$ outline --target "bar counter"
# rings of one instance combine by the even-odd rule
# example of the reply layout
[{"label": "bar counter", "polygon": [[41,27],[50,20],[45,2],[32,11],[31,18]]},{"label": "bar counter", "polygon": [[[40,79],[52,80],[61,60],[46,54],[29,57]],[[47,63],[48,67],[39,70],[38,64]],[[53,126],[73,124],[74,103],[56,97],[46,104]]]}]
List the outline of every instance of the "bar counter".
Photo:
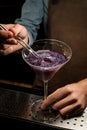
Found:
[{"label": "bar counter", "polygon": [[12,128],[10,129],[14,128],[21,129],[19,128],[30,129],[28,128],[37,129],[35,128],[39,129],[58,130],[84,130],[82,129],[86,130],[87,128],[87,113],[85,109],[85,112],[80,117],[76,117],[69,119],[67,119],[65,120],[60,117],[55,121],[51,123],[47,122],[49,123],[41,122],[37,121],[32,118],[31,106],[32,102],[38,98],[41,98],[43,95],[43,91],[41,91],[37,89],[21,87],[18,86],[1,83],[0,84],[0,127],[5,128],[3,127]]},{"label": "bar counter", "polygon": [[14,85],[13,86],[8,84],[0,83],[0,123],[2,128],[6,127],[9,128],[23,128],[25,129],[30,128],[32,127],[33,129],[37,127],[39,129],[45,129],[47,128],[48,130],[50,129],[59,129],[57,126],[57,128],[54,126],[52,127],[51,125],[43,123],[44,122],[38,122],[33,119],[32,116],[31,109],[30,111],[32,101],[36,100],[36,98],[40,98],[42,96],[42,92],[35,89],[29,88],[23,88],[22,86],[22,88],[18,86],[18,87]]}]

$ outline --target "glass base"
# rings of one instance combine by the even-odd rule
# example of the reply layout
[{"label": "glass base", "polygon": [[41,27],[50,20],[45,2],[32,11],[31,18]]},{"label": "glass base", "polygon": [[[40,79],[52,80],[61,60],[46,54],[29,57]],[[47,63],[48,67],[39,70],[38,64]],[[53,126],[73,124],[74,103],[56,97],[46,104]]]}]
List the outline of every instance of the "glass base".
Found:
[{"label": "glass base", "polygon": [[59,114],[58,111],[56,111],[51,108],[50,108],[46,110],[41,110],[40,105],[41,107],[41,102],[42,100],[41,99],[36,101],[32,104],[31,110],[32,112],[32,117],[37,120],[40,121],[48,121],[46,122],[54,121],[58,118]]}]

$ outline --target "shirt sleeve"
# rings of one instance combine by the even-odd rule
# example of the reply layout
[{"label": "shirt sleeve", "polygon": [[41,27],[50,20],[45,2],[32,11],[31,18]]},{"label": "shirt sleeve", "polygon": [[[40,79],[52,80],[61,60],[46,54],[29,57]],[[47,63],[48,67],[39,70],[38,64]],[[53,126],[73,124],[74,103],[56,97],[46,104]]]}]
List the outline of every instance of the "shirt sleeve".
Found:
[{"label": "shirt sleeve", "polygon": [[21,17],[16,19],[15,22],[16,23],[20,24],[26,27],[27,30],[29,34],[29,39],[31,43],[37,38],[38,31],[40,27],[41,22],[42,24],[43,16],[43,0],[25,0],[25,2],[22,7],[21,13]]}]

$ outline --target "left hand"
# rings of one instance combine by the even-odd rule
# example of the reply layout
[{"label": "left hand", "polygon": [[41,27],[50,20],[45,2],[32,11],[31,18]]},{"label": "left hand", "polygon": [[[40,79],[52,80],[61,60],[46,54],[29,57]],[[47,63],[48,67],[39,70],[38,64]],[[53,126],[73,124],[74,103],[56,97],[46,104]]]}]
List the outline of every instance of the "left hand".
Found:
[{"label": "left hand", "polygon": [[59,111],[61,115],[66,116],[64,115],[75,116],[82,112],[86,107],[87,103],[87,79],[83,79],[85,80],[79,81],[80,82],[70,84],[65,86],[58,89],[47,97],[47,99],[45,99],[42,103],[41,107],[44,111],[47,107],[52,106],[52,108]]}]

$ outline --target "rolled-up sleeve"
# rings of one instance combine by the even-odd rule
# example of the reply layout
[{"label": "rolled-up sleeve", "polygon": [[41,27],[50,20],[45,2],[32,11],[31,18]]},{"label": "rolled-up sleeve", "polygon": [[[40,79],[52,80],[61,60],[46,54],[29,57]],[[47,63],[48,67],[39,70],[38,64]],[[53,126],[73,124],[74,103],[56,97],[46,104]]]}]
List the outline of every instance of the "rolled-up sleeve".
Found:
[{"label": "rolled-up sleeve", "polygon": [[26,27],[27,30],[29,34],[29,39],[31,42],[31,43],[36,39],[38,32],[38,31],[40,27],[40,25],[43,19],[43,0],[25,0],[25,2],[22,7],[21,13],[21,17],[16,19],[15,22],[16,23],[20,24]]}]

